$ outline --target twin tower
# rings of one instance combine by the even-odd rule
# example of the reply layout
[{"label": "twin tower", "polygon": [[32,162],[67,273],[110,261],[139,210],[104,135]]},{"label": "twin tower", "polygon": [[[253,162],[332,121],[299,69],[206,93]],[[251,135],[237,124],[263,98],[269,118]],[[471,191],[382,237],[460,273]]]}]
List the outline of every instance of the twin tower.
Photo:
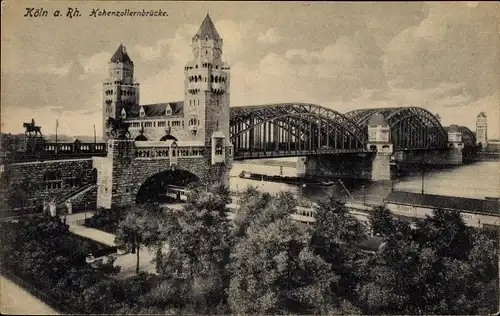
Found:
[{"label": "twin tower", "polygon": [[106,141],[110,137],[105,122],[110,118],[116,119],[121,118],[130,124],[129,130],[133,139],[155,141],[164,140],[165,136],[184,141],[204,141],[207,146],[214,131],[219,131],[229,138],[230,66],[222,60],[223,41],[208,14],[192,39],[192,50],[193,58],[184,66],[184,101],[139,105],[140,95],[139,83],[134,81],[134,64],[123,45],[122,44],[110,59],[108,78],[103,84],[103,108],[102,112],[103,136]]}]

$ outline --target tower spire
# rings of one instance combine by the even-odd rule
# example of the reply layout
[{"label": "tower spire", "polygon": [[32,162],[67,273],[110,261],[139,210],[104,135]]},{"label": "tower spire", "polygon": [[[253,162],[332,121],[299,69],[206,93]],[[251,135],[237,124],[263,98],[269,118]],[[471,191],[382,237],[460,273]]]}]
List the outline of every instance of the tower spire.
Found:
[{"label": "tower spire", "polygon": [[196,35],[198,38],[203,39],[207,38],[211,39],[215,39],[219,40],[221,38],[220,37],[212,21],[208,12],[207,11],[207,15],[201,25]]}]

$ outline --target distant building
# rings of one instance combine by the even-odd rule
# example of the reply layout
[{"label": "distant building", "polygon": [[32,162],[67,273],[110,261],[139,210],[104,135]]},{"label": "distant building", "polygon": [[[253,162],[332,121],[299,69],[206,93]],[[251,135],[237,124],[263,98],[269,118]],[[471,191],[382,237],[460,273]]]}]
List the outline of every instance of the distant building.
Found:
[{"label": "distant building", "polygon": [[488,126],[487,125],[487,117],[485,113],[484,112],[480,112],[477,117],[476,122],[476,137],[477,143],[481,143],[483,150],[487,147],[488,143],[487,130]]},{"label": "distant building", "polygon": [[432,215],[432,210],[437,209],[459,212],[467,225],[475,227],[498,227],[500,224],[500,204],[498,198],[493,198],[477,199],[458,197],[408,192],[395,191],[390,193],[384,201],[386,208],[395,214],[413,218],[424,218],[428,215]]}]

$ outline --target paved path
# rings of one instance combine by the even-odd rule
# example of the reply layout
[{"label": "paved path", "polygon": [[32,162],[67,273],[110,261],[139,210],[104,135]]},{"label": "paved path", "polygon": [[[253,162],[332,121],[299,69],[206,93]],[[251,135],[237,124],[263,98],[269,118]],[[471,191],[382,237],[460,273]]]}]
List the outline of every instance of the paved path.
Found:
[{"label": "paved path", "polygon": [[69,230],[73,233],[96,241],[109,246],[112,247],[116,246],[114,241],[115,239],[115,235],[99,230],[83,226],[79,226],[70,224]]},{"label": "paved path", "polygon": [[0,310],[3,315],[58,315],[59,313],[25,290],[5,277],[0,276],[0,284],[1,288],[0,293]]}]

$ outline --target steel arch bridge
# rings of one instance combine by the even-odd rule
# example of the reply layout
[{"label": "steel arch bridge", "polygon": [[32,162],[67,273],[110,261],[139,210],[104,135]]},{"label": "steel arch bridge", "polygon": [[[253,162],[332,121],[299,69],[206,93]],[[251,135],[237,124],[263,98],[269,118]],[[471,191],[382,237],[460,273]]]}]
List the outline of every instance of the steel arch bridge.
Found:
[{"label": "steel arch bridge", "polygon": [[391,139],[395,151],[408,150],[444,149],[448,147],[448,137],[447,132],[433,114],[423,108],[415,107],[398,107],[396,108],[386,108],[360,109],[349,112],[344,115],[350,119],[358,125],[362,130],[367,130],[367,126],[370,119],[375,113],[382,114],[390,127],[391,131]]},{"label": "steel arch bridge", "polygon": [[250,106],[236,107],[230,108],[230,139],[235,149],[234,154],[234,159],[247,159],[279,157],[342,153],[360,153],[368,151],[366,146],[367,132],[346,116],[336,111],[318,105],[305,103],[280,103]]},{"label": "steel arch bridge", "polygon": [[[342,114],[334,110],[318,105],[306,103],[279,103],[238,107],[231,107],[230,112],[230,139],[235,148],[234,159],[247,159],[346,153],[365,153],[373,151],[368,146],[368,122],[375,113],[381,114],[390,126],[391,132],[391,141],[396,151],[440,150],[449,149],[447,127],[443,127],[433,114],[425,109],[418,107],[406,107],[359,109]],[[476,139],[474,133],[464,126],[459,126],[465,147],[475,147]]]}]

